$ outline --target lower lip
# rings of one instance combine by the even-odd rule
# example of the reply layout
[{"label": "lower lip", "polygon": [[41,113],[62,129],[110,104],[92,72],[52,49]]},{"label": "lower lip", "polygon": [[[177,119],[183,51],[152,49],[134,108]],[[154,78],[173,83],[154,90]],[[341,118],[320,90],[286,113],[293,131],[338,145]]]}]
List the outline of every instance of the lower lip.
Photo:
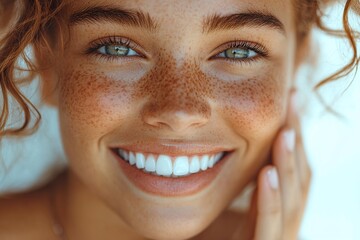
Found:
[{"label": "lower lip", "polygon": [[127,178],[136,186],[143,191],[151,194],[168,197],[175,196],[187,196],[192,195],[206,188],[214,180],[221,170],[225,162],[229,157],[232,153],[227,153],[214,167],[200,172],[183,177],[173,178],[154,175],[147,173],[132,166],[115,153],[114,153],[119,163],[122,170]]}]

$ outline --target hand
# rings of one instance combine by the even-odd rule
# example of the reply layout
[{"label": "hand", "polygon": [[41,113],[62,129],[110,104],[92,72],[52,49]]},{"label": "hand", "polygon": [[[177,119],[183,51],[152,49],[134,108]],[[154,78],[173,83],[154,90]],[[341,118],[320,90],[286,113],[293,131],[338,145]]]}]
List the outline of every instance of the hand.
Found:
[{"label": "hand", "polygon": [[289,106],[287,124],[279,133],[274,143],[273,150],[273,166],[270,165],[263,168],[259,175],[257,188],[253,197],[250,213],[250,217],[255,222],[255,226],[253,240],[296,240],[297,238],[306,203],[310,185],[311,177],[311,172],[303,146],[299,120],[295,108],[295,96],[292,94]]}]

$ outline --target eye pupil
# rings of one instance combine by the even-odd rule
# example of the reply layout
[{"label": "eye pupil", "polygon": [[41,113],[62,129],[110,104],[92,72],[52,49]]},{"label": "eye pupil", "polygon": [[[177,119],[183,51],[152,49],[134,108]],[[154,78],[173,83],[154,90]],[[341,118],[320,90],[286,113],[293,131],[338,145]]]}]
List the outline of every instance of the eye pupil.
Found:
[{"label": "eye pupil", "polygon": [[108,47],[107,45],[105,49],[106,53],[106,54],[118,56],[127,56],[130,50],[128,47],[124,46],[109,45]]},{"label": "eye pupil", "polygon": [[250,55],[250,51],[249,49],[235,48],[231,48],[225,51],[225,53],[226,57],[231,58],[235,58],[239,59],[244,58],[248,58]]}]

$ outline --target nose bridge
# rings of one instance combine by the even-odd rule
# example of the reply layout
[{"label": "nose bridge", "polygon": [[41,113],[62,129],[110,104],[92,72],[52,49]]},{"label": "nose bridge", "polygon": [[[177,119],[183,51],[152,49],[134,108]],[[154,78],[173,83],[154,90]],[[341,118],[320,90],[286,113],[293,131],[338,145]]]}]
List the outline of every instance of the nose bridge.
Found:
[{"label": "nose bridge", "polygon": [[171,73],[167,76],[159,76],[161,82],[157,93],[155,97],[157,102],[158,102],[168,110],[179,111],[185,112],[190,114],[193,113],[199,113],[206,104],[205,105],[206,94],[201,87],[203,79],[182,69],[180,70],[174,70],[172,75]]},{"label": "nose bridge", "polygon": [[159,64],[145,81],[143,89],[147,95],[147,100],[142,110],[142,117],[144,122],[150,125],[158,127],[165,126],[176,131],[182,131],[192,126],[200,126],[206,124],[211,115],[211,110],[209,102],[207,101],[210,91],[210,85],[208,80],[205,76],[196,66],[185,63],[180,67],[169,61],[163,64]]}]

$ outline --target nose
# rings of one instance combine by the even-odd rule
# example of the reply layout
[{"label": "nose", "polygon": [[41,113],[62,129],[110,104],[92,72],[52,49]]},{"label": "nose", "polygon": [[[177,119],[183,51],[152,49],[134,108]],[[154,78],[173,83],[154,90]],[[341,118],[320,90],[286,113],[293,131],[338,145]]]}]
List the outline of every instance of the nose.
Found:
[{"label": "nose", "polygon": [[142,119],[146,124],[157,128],[168,129],[174,132],[182,133],[187,130],[194,128],[198,128],[205,125],[209,121],[211,113],[210,108],[205,102],[194,102],[197,100],[192,100],[192,104],[187,104],[183,102],[169,101],[164,102],[160,101],[149,103],[145,106],[142,112]]},{"label": "nose", "polygon": [[191,130],[202,127],[208,123],[211,117],[212,110],[210,100],[213,95],[211,85],[207,76],[195,66],[190,65],[191,59],[182,64],[171,58],[167,61],[161,62],[149,75],[141,81],[139,89],[144,100],[140,112],[142,121],[147,125],[159,129],[167,129],[180,134],[187,130]]}]

